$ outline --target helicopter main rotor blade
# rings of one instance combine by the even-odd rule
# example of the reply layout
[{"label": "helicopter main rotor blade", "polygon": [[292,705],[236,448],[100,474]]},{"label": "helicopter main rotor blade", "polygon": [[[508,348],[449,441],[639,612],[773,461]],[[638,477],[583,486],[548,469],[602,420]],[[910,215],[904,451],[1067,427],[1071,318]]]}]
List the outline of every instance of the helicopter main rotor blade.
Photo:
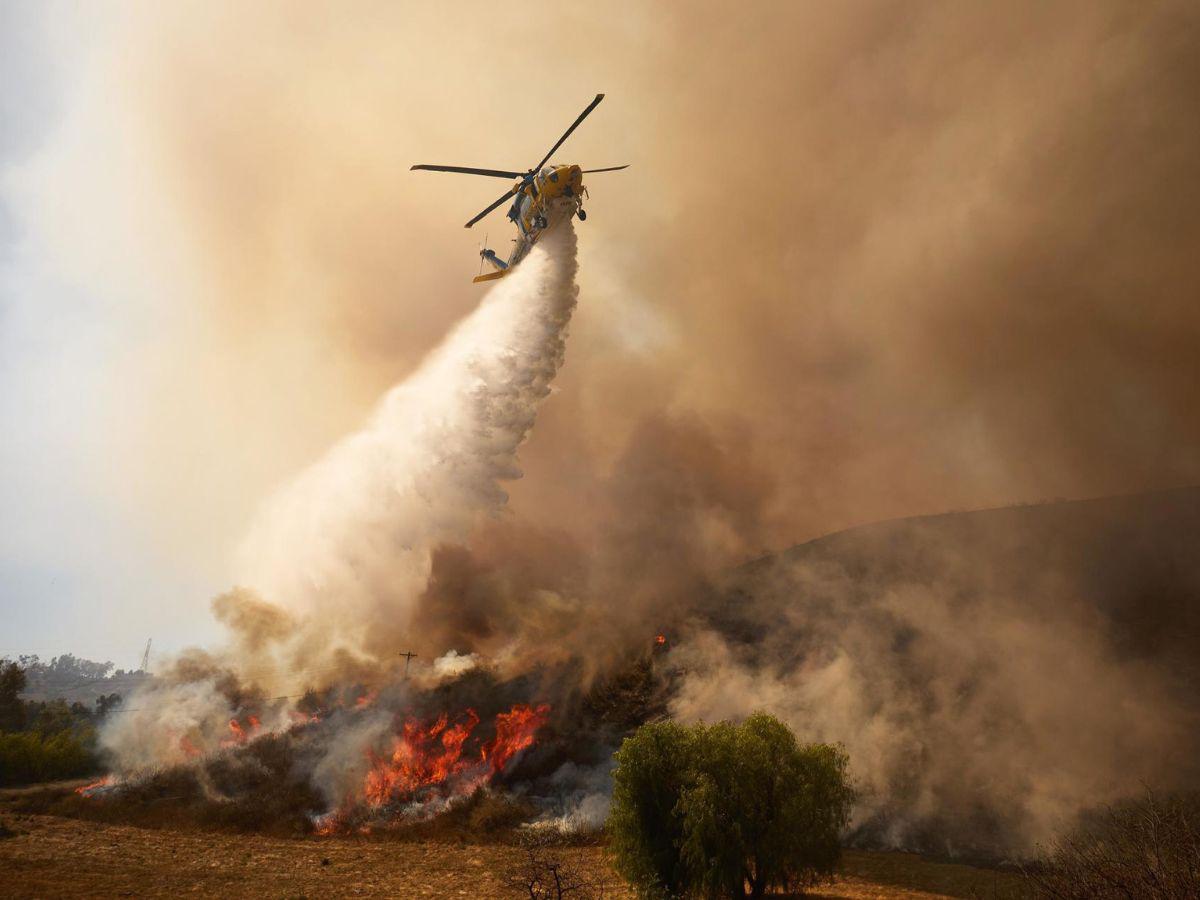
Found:
[{"label": "helicopter main rotor blade", "polygon": [[469,228],[489,214],[502,204],[516,192],[515,187],[506,192],[486,208],[466,223],[464,227]]},{"label": "helicopter main rotor blade", "polygon": [[521,178],[526,173],[499,170],[454,166],[422,164],[412,166],[410,170],[421,170],[470,174],[510,179]]},{"label": "helicopter main rotor blade", "polygon": [[625,169],[629,167],[629,163],[624,165],[611,167],[592,169],[586,169],[581,171],[586,174],[593,173],[615,171]]},{"label": "helicopter main rotor blade", "polygon": [[554,145],[541,161],[531,171],[536,172],[540,170],[555,152],[582,122],[603,99],[605,94],[597,94],[595,98],[579,116]]}]

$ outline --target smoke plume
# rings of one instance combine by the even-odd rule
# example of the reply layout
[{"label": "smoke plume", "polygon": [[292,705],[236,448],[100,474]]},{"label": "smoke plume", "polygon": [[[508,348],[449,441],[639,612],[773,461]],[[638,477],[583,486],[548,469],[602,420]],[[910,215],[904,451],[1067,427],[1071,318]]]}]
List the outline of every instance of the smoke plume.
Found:
[{"label": "smoke plume", "polygon": [[1104,500],[956,514],[861,527],[744,566],[724,579],[719,603],[698,603],[687,633],[671,657],[687,673],[672,703],[672,714],[686,720],[736,718],[755,708],[776,713],[809,739],[842,742],[847,746],[860,793],[853,829],[861,841],[952,855],[1024,853],[1071,825],[1079,811],[1113,802],[1146,784],[1162,791],[1200,786],[1200,709],[1194,692],[1200,673],[1200,573],[1195,536],[1200,525],[1200,489]]},{"label": "smoke plume", "polygon": [[[364,742],[381,754],[411,691],[397,687],[401,651],[421,654],[409,686],[452,693],[468,682],[516,702],[550,700],[585,736],[545,741],[575,766],[546,774],[545,790],[596,804],[605,753],[637,716],[736,717],[762,706],[786,718],[802,738],[844,741],[864,794],[855,827],[882,844],[948,849],[1026,847],[1078,811],[1159,776],[1195,783],[1195,670],[1172,634],[1195,636],[1196,576],[1195,521],[1155,526],[1140,507],[1120,507],[1121,541],[1094,543],[1095,524],[1068,519],[1041,531],[1020,518],[959,541],[960,520],[878,540],[844,536],[791,555],[783,548],[860,523],[958,509],[1133,492],[1200,481],[1200,309],[1195,302],[1200,221],[1200,12],[1189,2],[954,5],[853,0],[837,5],[774,3],[747,17],[722,4],[633,6],[620,17],[555,6],[563,31],[587,36],[539,47],[538,72],[514,100],[511,72],[530,72],[526,20],[419,7],[287,5],[149,5],[118,23],[80,82],[89,87],[50,152],[21,175],[34,232],[136,322],[134,346],[114,367],[95,477],[168,557],[222,569],[226,544],[276,485],[241,548],[236,588],[213,603],[231,646],[178,660],[159,691],[110,727],[105,740],[128,767],[181,757],[181,740],[214,747],[248,698],[283,717],[304,687],[335,688],[366,707],[315,755],[332,804],[362,775]],[[590,185],[583,303],[572,321],[573,362],[555,382],[570,402],[540,404],[562,360],[562,333],[574,304],[574,235],[540,248],[408,378],[404,376],[472,304],[463,261],[474,247],[456,223],[490,199],[482,184],[419,178],[405,166],[443,152],[447,163],[525,166],[598,89],[609,98],[563,150],[588,165],[634,164]],[[783,555],[740,584],[728,570],[771,551]],[[582,716],[595,685],[627,706]],[[297,480],[291,477],[342,434],[351,434]],[[1114,575],[1114,546],[1138,549]],[[362,413],[398,379],[363,430]],[[656,633],[668,648],[645,660]]]},{"label": "smoke plume", "polygon": [[576,302],[574,233],[569,222],[540,242],[516,271],[489,293],[481,304],[409,378],[388,392],[365,428],[344,440],[267,504],[242,548],[243,581],[303,619],[303,659],[310,660],[340,646],[378,659],[397,652],[408,638],[415,600],[428,580],[432,553],[441,542],[456,540],[503,510],[507,497],[501,483],[521,477],[515,453],[533,426],[536,413],[564,359],[566,329]]},{"label": "smoke plume", "polygon": [[[436,548],[443,542],[464,539],[469,532],[501,514],[507,498],[501,483],[521,477],[516,456],[564,358],[566,330],[576,303],[576,240],[570,220],[542,238],[515,272],[498,284],[412,375],[387,393],[366,426],[337,445],[266,505],[243,546],[244,582],[254,589],[239,588],[215,598],[212,612],[230,629],[234,645],[214,656],[197,650],[176,660],[161,682],[131,699],[132,713],[105,728],[104,743],[125,771],[177,762],[220,746],[243,703],[297,684],[375,683],[398,663],[396,654],[407,647],[413,610],[429,578]],[[458,675],[470,668],[471,656],[442,659],[438,672]],[[380,715],[370,731],[377,737],[388,728],[390,716]],[[292,723],[275,703],[282,728]],[[361,739],[361,722],[347,737]]]}]

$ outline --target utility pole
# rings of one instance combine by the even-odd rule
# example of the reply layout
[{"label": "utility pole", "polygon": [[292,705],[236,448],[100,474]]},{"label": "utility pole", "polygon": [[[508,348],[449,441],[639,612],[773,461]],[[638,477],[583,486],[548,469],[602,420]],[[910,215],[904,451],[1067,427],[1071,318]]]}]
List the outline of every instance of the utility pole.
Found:
[{"label": "utility pole", "polygon": [[407,650],[406,652],[397,654],[405,658],[405,665],[404,678],[407,679],[409,671],[409,666],[411,659],[416,657],[419,655]]},{"label": "utility pole", "polygon": [[152,638],[148,638],[141,660],[140,671],[144,672],[148,672],[148,664],[151,647]]}]

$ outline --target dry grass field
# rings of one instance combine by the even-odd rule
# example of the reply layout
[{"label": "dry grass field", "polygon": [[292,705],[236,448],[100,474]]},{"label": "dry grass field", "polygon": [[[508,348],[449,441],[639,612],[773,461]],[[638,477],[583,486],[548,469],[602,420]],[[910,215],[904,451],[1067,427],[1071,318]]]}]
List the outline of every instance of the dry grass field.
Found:
[{"label": "dry grass field", "polygon": [[[20,812],[21,791],[0,791],[0,896],[6,898],[91,897],[246,896],[280,898],[371,897],[441,898],[446,897],[499,898],[521,896],[508,885],[509,876],[522,865],[523,851],[510,843],[455,840],[402,840],[392,836],[354,836],[287,838],[196,829],[147,828]],[[809,892],[811,897],[844,898],[1020,897],[1019,880],[1012,874],[951,864],[931,863],[909,854],[847,852],[838,881]],[[556,848],[573,866],[609,883],[607,897],[633,897],[611,870],[601,846]]]}]

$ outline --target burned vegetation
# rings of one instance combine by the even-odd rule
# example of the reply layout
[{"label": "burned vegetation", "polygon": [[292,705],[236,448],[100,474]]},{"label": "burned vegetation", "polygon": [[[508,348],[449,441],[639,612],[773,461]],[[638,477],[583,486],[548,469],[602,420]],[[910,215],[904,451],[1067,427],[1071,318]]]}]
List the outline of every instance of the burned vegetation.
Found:
[{"label": "burned vegetation", "polygon": [[428,688],[406,680],[376,689],[358,685],[309,692],[287,711],[291,724],[279,731],[262,724],[278,719],[280,702],[259,698],[231,678],[223,686],[235,696],[240,707],[215,753],[200,750],[200,740],[182,732],[175,737],[182,761],[106,777],[72,790],[49,787],[20,798],[14,810],[152,827],[180,826],[292,836],[348,833],[410,839],[438,836],[491,839],[523,824],[542,823],[556,833],[595,834],[603,819],[612,753],[625,735],[644,722],[665,715],[672,678],[654,647],[584,691],[570,666],[540,670],[505,680],[481,665]]}]

